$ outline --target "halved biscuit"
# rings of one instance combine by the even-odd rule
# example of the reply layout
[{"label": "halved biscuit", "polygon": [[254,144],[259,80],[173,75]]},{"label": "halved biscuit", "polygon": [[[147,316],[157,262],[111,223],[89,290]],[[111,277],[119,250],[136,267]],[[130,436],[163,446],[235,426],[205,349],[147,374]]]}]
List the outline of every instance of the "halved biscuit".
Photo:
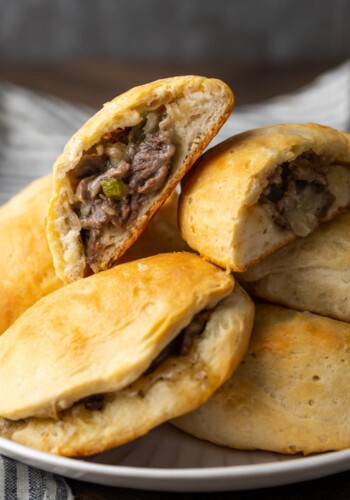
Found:
[{"label": "halved biscuit", "polygon": [[72,137],[54,166],[54,194],[50,204],[47,222],[47,234],[57,273],[65,282],[72,282],[92,272],[96,273],[112,266],[141,234],[152,216],[162,204],[227,119],[232,110],[233,98],[231,90],[222,81],[196,76],[185,76],[160,80],[131,90],[109,102]]},{"label": "halved biscuit", "polygon": [[312,124],[283,124],[256,129],[235,136],[209,150],[196,164],[183,181],[179,209],[179,222],[182,236],[189,245],[207,259],[225,268],[240,272],[244,271],[280,247],[297,238],[308,235],[322,222],[332,219],[337,213],[350,205],[350,135],[330,128]]}]

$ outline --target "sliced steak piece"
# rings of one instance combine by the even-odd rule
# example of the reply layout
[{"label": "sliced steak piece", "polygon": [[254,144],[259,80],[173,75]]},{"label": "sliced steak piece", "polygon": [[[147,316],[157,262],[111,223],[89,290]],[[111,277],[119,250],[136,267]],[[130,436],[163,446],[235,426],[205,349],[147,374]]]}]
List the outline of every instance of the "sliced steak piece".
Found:
[{"label": "sliced steak piece", "polygon": [[155,192],[161,188],[164,182],[166,176],[170,168],[171,159],[175,151],[175,146],[172,144],[169,132],[159,131],[159,132],[150,134],[146,136],[144,141],[140,145],[138,150],[133,159],[131,167],[132,175],[129,184],[130,191],[133,193],[148,193]]}]

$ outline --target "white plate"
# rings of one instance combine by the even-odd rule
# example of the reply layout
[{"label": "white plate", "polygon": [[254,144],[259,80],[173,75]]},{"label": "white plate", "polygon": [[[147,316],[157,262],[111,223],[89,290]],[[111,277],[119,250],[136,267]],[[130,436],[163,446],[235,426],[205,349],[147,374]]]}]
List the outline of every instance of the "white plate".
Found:
[{"label": "white plate", "polygon": [[[251,452],[236,451],[220,447],[189,437],[169,425],[163,425],[137,441],[86,460],[68,459],[40,452],[0,438],[0,453],[45,470],[72,478],[114,486],[167,491],[213,491],[256,488],[281,485],[316,478],[350,469],[350,450],[306,457],[293,457],[264,452]],[[38,95],[10,85],[0,84],[0,204],[5,201],[35,177],[46,173],[68,138],[91,114],[90,110]],[[264,110],[261,106],[249,113],[235,111],[234,119],[226,125],[221,137],[233,134],[235,124],[254,126],[259,124],[254,122],[258,116],[261,123]],[[333,86],[334,74],[324,76],[325,95],[329,95],[328,82]],[[344,77],[344,90],[336,93],[340,102],[346,101],[348,88]],[[269,120],[277,122],[281,121],[276,114],[276,101],[274,111],[266,110]],[[344,129],[342,124],[326,122],[329,116],[328,107],[325,111],[325,123]],[[300,93],[300,109],[303,109],[303,92],[311,92],[311,88]],[[283,110],[283,121],[288,121],[285,106]],[[292,114],[297,107],[293,97]],[[345,64],[337,71],[346,71]],[[320,99],[321,105],[328,101]],[[344,105],[336,110],[348,108]]]},{"label": "white plate", "polygon": [[178,491],[217,491],[259,488],[293,483],[318,478],[350,468],[350,450],[328,453],[306,457],[281,455],[274,453],[250,451],[246,452],[227,449],[190,437],[169,425],[165,424],[143,437],[131,443],[96,456],[87,460],[68,459],[37,451],[0,438],[0,453],[50,472],[72,478],[106,485],[149,490]]}]

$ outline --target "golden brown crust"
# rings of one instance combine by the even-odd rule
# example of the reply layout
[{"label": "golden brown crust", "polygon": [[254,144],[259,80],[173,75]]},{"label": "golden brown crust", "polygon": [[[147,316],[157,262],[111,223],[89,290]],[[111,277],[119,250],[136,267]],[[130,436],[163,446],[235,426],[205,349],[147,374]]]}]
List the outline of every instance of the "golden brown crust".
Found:
[{"label": "golden brown crust", "polygon": [[277,306],[257,303],[255,321],[250,345],[244,360],[231,378],[199,409],[175,421],[175,425],[189,433],[215,443],[239,449],[259,449],[285,453],[311,453],[342,449],[350,447],[349,421],[350,417],[348,405],[350,381],[346,367],[350,362],[350,325],[308,313],[302,313]]},{"label": "golden brown crust", "polygon": [[[245,292],[237,284],[232,293],[218,303],[213,309],[204,331],[195,341],[189,353],[185,356],[170,357],[151,374],[141,376],[130,385],[117,391],[107,393],[102,410],[88,410],[83,403],[79,403],[67,410],[58,414],[56,418],[30,418],[16,422],[0,419],[0,435],[41,450],[63,455],[74,456],[94,454],[115,446],[123,444],[144,434],[164,421],[192,410],[207,400],[210,396],[232,373],[242,359],[247,349],[254,316],[254,305]],[[141,266],[151,266],[151,261],[157,262],[187,259],[186,254],[174,254],[140,261]],[[209,282],[195,263],[202,259],[191,254],[188,261],[195,270],[183,269],[183,272],[197,274],[197,278]],[[124,347],[124,353],[130,360],[140,349],[139,344],[133,342],[133,355]],[[39,380],[29,372],[31,391],[38,386]],[[188,300],[178,289],[178,302]],[[210,265],[203,261],[203,269],[208,270]],[[43,365],[38,363],[37,372],[43,370]],[[91,367],[90,376],[96,368],[96,363]],[[195,296],[200,293],[196,285]],[[182,282],[184,286],[188,285],[185,278]],[[227,278],[232,289],[232,279]],[[46,388],[51,392],[49,385],[45,382]],[[222,276],[226,274],[221,271],[216,270]],[[42,358],[46,362],[53,364],[50,360]],[[128,338],[128,345],[132,342],[132,338]],[[110,271],[97,275],[102,276]]]},{"label": "golden brown crust", "polygon": [[51,416],[82,398],[95,394],[119,390],[132,382],[141,375],[160,352],[191,320],[193,316],[203,309],[212,307],[231,292],[233,287],[233,277],[195,255],[188,253],[159,254],[160,255],[124,264],[64,287],[35,304],[0,338],[0,416],[16,419],[32,416]]},{"label": "golden brown crust", "polygon": [[52,176],[48,175],[32,183],[7,203],[0,208],[1,248],[0,271],[0,335],[4,332],[24,311],[42,297],[61,287],[63,284],[56,275],[46,238],[45,229],[45,219],[52,188]]},{"label": "golden brown crust", "polygon": [[280,230],[257,203],[263,189],[266,185],[268,177],[278,165],[292,160],[304,152],[312,150],[317,154],[344,162],[350,162],[350,135],[329,128],[314,124],[284,124],[255,129],[233,137],[211,149],[200,158],[183,181],[179,207],[179,225],[182,236],[189,245],[207,259],[225,268],[240,272],[255,264],[274,251],[297,237],[291,230]]},{"label": "golden brown crust", "polygon": [[[112,257],[101,255],[99,263],[93,265],[94,273],[111,267],[138,238],[153,215],[157,211],[210,141],[216,134],[231,113],[233,105],[233,96],[231,90],[222,81],[196,76],[186,76],[165,79],[135,88],[109,102],[78,131],[67,144],[63,152],[54,165],[54,192],[49,209],[47,223],[47,234],[57,273],[66,283],[82,278],[86,264],[83,248],[80,238],[80,221],[71,209],[73,193],[67,173],[77,165],[82,154],[98,142],[103,134],[116,129],[135,125],[141,121],[141,113],[157,108],[162,105],[174,106],[173,113],[178,122],[177,140],[180,144],[171,174],[165,186],[148,207],[125,231],[116,242]],[[175,109],[180,100],[184,109]],[[204,116],[199,119],[201,112]],[[187,143],[192,134],[192,139]]]},{"label": "golden brown crust", "polygon": [[249,292],[258,297],[296,309],[305,310],[344,321],[350,322],[350,212],[345,212],[330,222],[322,225],[307,237],[296,240],[277,251],[244,273],[237,274],[236,277]]}]

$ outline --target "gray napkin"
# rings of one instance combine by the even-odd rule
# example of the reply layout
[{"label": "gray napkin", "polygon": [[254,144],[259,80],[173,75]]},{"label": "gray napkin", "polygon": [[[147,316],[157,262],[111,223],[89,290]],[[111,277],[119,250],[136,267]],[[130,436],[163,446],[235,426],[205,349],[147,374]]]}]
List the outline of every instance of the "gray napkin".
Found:
[{"label": "gray napkin", "polygon": [[0,500],[73,500],[73,496],[70,488],[62,477],[47,473],[8,458],[0,456]]},{"label": "gray napkin", "polygon": [[252,128],[281,123],[304,123],[313,122],[343,130],[350,130],[350,59],[341,65],[316,78],[313,82],[292,94],[279,96],[263,103],[236,108],[228,121],[211,144],[219,142],[233,135]]},{"label": "gray napkin", "polygon": [[[57,98],[40,95],[7,83],[0,83],[0,204],[5,201],[32,180],[48,172],[67,140],[86,120],[94,111],[86,106],[70,104]],[[237,107],[229,119],[211,144],[213,145],[235,134],[251,128],[278,123],[294,122],[298,123],[315,122],[343,130],[350,130],[350,60],[317,78],[313,83],[293,94],[277,97],[261,104]]]},{"label": "gray napkin", "polygon": [[[69,104],[59,99],[47,96],[43,96],[7,83],[0,83],[0,203],[4,202],[32,180],[48,172],[67,140],[94,111],[85,106]],[[237,108],[212,143],[217,143],[236,133],[252,128],[270,124],[292,122],[303,123],[312,121],[344,130],[350,130],[350,59],[349,61],[319,77],[310,85],[293,94],[277,97],[264,103]],[[38,470],[7,458],[0,458],[0,500],[73,500],[72,492],[63,478]]]}]

